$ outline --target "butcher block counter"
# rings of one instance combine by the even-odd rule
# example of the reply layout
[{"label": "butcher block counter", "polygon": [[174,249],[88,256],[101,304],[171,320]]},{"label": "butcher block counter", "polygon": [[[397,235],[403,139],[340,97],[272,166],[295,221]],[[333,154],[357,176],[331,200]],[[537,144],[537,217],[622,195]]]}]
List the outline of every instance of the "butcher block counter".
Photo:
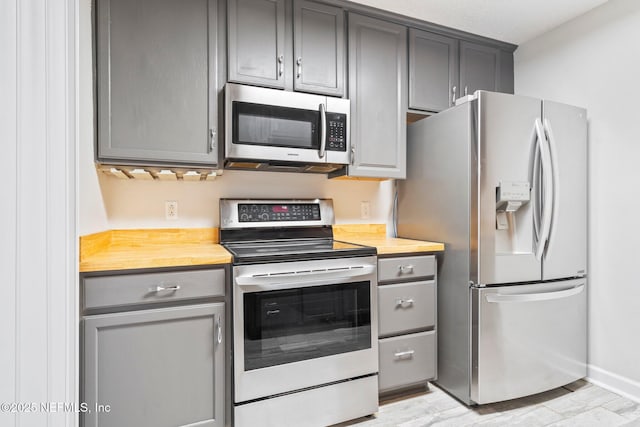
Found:
[{"label": "butcher block counter", "polygon": [[[80,237],[80,272],[111,271],[133,269],[225,264],[232,263],[232,256],[218,242],[218,228],[195,228],[191,229],[147,229],[111,230]],[[439,252],[444,250],[444,244],[440,243],[400,238],[387,237],[385,224],[342,224],[333,226],[334,239],[351,243],[375,247],[379,255],[390,255],[426,252]]]},{"label": "butcher block counter", "polygon": [[218,228],[195,228],[193,229],[153,229],[111,230],[80,237],[80,272],[108,271],[147,268],[174,267],[221,264],[231,263],[232,257],[218,242]]},{"label": "butcher block counter", "polygon": [[439,252],[444,251],[444,243],[432,242],[401,238],[387,237],[386,232],[386,226],[383,224],[339,224],[333,226],[334,239],[351,243],[375,247],[378,255],[393,255],[409,253],[430,252]]}]

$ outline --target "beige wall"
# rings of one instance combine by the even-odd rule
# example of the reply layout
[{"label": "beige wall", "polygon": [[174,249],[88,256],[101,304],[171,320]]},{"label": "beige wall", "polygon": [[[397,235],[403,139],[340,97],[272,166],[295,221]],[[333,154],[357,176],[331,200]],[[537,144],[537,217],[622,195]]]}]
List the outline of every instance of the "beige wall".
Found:
[{"label": "beige wall", "polygon": [[[94,128],[91,23],[91,0],[80,0],[80,121],[79,180],[79,234],[84,235],[107,229],[123,228],[206,227],[219,225],[218,200],[222,197],[267,197],[271,198],[312,197],[333,198],[337,223],[385,223],[389,221],[392,202],[392,182],[338,181],[328,180],[325,175],[275,173],[267,172],[226,171],[213,182],[155,182],[123,180],[98,174],[94,165]],[[166,200],[178,200],[179,220],[170,221],[164,220],[164,205]],[[370,201],[371,213],[369,219],[360,219],[360,201]]]}]

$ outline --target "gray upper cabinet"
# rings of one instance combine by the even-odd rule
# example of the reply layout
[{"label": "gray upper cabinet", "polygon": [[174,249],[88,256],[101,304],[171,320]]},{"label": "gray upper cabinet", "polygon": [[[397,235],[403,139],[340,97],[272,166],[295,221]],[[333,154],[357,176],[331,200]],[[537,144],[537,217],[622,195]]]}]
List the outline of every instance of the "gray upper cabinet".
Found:
[{"label": "gray upper cabinet", "polygon": [[499,91],[500,87],[500,50],[497,48],[464,41],[460,42],[460,84],[461,92],[459,96],[468,94],[472,94],[477,90]]},{"label": "gray upper cabinet", "polygon": [[305,0],[294,0],[294,44],[294,90],[303,91],[341,97],[344,93],[344,64],[345,60],[344,19],[344,11],[339,8],[320,4]]},{"label": "gray upper cabinet", "polygon": [[236,82],[278,88],[284,88],[285,82],[285,67],[289,65],[285,53],[285,0],[228,0],[228,80]]},{"label": "gray upper cabinet", "polygon": [[500,52],[500,78],[498,90],[500,92],[514,94],[514,62],[513,53],[502,50]]},{"label": "gray upper cabinet", "polygon": [[458,40],[422,30],[409,29],[409,108],[434,112],[439,112],[451,106],[455,98],[458,84]]},{"label": "gray upper cabinet", "polygon": [[217,129],[217,57],[217,0],[97,0],[97,58],[98,160],[107,163],[128,164],[217,166],[218,154],[215,144]]},{"label": "gray upper cabinet", "polygon": [[406,178],[406,123],[407,97],[407,30],[404,26],[356,14],[349,13],[349,97],[351,101],[351,133],[353,156],[353,164],[348,167],[349,176],[388,178]]},{"label": "gray upper cabinet", "polygon": [[[305,0],[258,0],[228,0],[228,80],[234,82],[335,96],[342,96],[344,92],[345,33],[344,24],[344,13],[342,9]],[[291,15],[291,4],[294,10]]]}]

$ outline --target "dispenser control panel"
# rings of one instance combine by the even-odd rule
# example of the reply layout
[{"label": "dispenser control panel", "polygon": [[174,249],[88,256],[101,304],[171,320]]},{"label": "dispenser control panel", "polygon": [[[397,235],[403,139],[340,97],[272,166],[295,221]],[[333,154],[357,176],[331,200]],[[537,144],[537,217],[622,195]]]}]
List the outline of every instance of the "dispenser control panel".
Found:
[{"label": "dispenser control panel", "polygon": [[[502,181],[496,188],[496,230],[508,230],[510,227],[510,220],[508,215],[512,215],[523,205],[530,201],[530,182]],[[512,217],[511,221],[515,221]]]},{"label": "dispenser control panel", "polygon": [[521,206],[530,200],[530,182],[517,182],[511,181],[509,182],[500,182],[500,185],[496,189],[496,211],[514,212],[518,210]]}]

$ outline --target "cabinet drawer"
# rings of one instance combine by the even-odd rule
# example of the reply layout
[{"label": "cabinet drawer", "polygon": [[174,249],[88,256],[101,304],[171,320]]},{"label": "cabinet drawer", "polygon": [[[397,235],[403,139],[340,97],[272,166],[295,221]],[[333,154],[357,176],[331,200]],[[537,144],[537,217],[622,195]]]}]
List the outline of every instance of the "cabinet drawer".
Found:
[{"label": "cabinet drawer", "polygon": [[420,383],[436,378],[436,331],[429,331],[398,337],[379,339],[379,390],[384,391]]},{"label": "cabinet drawer", "polygon": [[428,256],[417,256],[379,259],[378,264],[378,278],[379,282],[400,280],[434,276],[436,267],[434,255]]},{"label": "cabinet drawer", "polygon": [[435,325],[435,308],[436,304],[435,281],[422,281],[378,286],[379,332],[380,336],[393,334],[416,329],[431,327]]},{"label": "cabinet drawer", "polygon": [[203,270],[119,275],[115,276],[89,277],[84,279],[84,309],[106,307],[154,303],[220,296],[224,296],[225,282],[225,269],[209,269]]}]

